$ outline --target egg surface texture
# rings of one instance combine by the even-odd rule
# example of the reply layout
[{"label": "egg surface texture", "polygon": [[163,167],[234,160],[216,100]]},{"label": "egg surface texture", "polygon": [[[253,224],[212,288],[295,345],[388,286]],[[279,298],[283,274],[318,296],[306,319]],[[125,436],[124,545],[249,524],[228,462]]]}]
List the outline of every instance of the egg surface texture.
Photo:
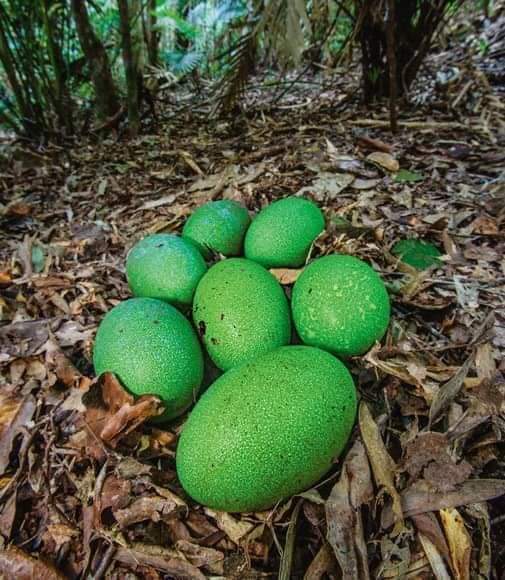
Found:
[{"label": "egg surface texture", "polygon": [[138,297],[146,297],[164,300],[178,307],[186,307],[190,305],[197,285],[207,268],[204,260],[197,248],[191,243],[175,235],[169,234],[156,234],[145,237],[132,248],[127,257],[126,269],[129,286],[133,294]]},{"label": "egg surface texture", "polygon": [[353,427],[356,411],[356,393],[352,378],[344,364],[328,353],[315,348],[303,346],[285,346],[260,356],[251,362],[226,372],[201,397],[183,428],[176,454],[178,476],[186,492],[196,501],[217,510],[235,512],[263,510],[273,506],[279,501],[310,487],[325,475],[346,444]]},{"label": "egg surface texture", "polygon": [[225,370],[242,363],[270,350],[288,343],[291,335],[291,327],[289,305],[283,290],[274,276],[257,263],[241,258],[231,258],[219,262],[210,268],[198,285],[193,302],[193,319],[210,357],[219,368]]},{"label": "egg surface texture", "polygon": [[390,304],[387,291],[379,275],[364,261],[348,255],[330,255],[318,259],[307,266],[295,283],[292,294],[292,308],[294,324],[300,337],[305,344],[322,348],[342,357],[364,354],[377,340],[382,338],[388,326],[390,317]]},{"label": "egg surface texture", "polygon": [[299,197],[288,197],[275,202],[262,209],[252,223],[246,235],[244,246],[244,250],[246,258],[253,260],[268,268],[288,267],[295,268],[303,265],[307,258],[311,245],[320,233],[324,230],[325,224],[324,217],[321,211],[312,201]]},{"label": "egg surface texture", "polygon": [[160,397],[166,409],[160,420],[167,420],[179,415],[187,409],[196,399],[203,376],[203,356],[197,336],[189,321],[174,307],[164,302],[148,298],[134,298],[120,303],[107,313],[99,326],[94,345],[93,358],[96,375],[106,372],[113,372],[128,391],[137,396],[148,394]]},{"label": "egg surface texture", "polygon": [[238,202],[231,200],[220,200],[206,203],[198,208],[188,219],[183,229],[183,237],[192,241],[198,248],[206,259],[210,258],[213,252],[219,253],[225,256],[239,256],[242,252],[244,237],[251,220],[247,209]]}]

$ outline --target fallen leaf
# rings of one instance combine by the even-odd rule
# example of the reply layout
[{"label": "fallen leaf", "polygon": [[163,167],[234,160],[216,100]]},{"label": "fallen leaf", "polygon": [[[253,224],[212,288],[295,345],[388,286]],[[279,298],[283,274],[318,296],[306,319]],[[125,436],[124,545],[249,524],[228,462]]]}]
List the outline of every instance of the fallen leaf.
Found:
[{"label": "fallen leaf", "polygon": [[205,513],[211,517],[216,523],[219,529],[221,529],[234,543],[238,545],[241,539],[245,537],[254,527],[253,523],[234,518],[233,516],[226,512],[216,511],[206,508]]},{"label": "fallen leaf", "polygon": [[364,446],[358,439],[349,452],[344,463],[339,481],[335,484],[325,505],[327,528],[327,539],[332,548],[339,563],[344,578],[369,578],[368,560],[361,513],[361,506],[369,502],[373,497],[373,487],[370,469]]},{"label": "fallen leaf", "polygon": [[112,373],[104,373],[86,396],[87,400],[86,421],[89,428],[99,437],[113,447],[117,446],[120,440],[134,430],[148,419],[160,415],[163,411],[163,406],[159,398],[145,395],[136,399],[126,391]]},{"label": "fallen leaf", "polygon": [[27,426],[35,411],[36,407],[36,402],[33,396],[29,395],[23,398],[13,395],[0,392],[0,474],[4,473],[9,463],[9,459],[16,436]]},{"label": "fallen leaf", "polygon": [[465,526],[463,519],[459,513],[455,508],[447,508],[440,510],[441,519],[447,538],[451,555],[452,567],[456,580],[470,580],[470,567],[472,548],[472,544],[470,536]]},{"label": "fallen leaf", "polygon": [[336,567],[334,554],[332,549],[328,542],[324,542],[307,569],[304,576],[303,580],[322,580],[322,578],[329,577]]},{"label": "fallen leaf", "polygon": [[281,557],[278,578],[280,580],[290,580],[292,577],[292,570],[293,556],[295,549],[295,539],[299,513],[302,505],[303,500],[299,500],[296,504],[291,515],[287,530],[285,545]]},{"label": "fallen leaf", "polygon": [[447,562],[450,563],[450,551],[443,531],[437,518],[434,513],[428,512],[430,513],[419,514],[411,516],[411,518],[417,530],[430,540],[430,541],[437,549]]},{"label": "fallen leaf", "polygon": [[53,565],[41,559],[38,559],[27,554],[22,550],[14,546],[0,551],[0,576],[5,579],[26,580],[65,580],[65,576],[58,571]]},{"label": "fallen leaf", "polygon": [[434,575],[437,580],[451,580],[451,578],[444,563],[443,559],[436,547],[427,537],[422,534],[419,534],[419,539],[426,555],[429,561]]},{"label": "fallen leaf", "polygon": [[359,424],[362,437],[372,469],[375,481],[377,486],[384,489],[389,495],[392,500],[395,526],[394,534],[399,533],[403,526],[403,511],[400,497],[394,483],[394,476],[396,469],[396,465],[386,449],[378,427],[371,414],[366,403],[362,402],[359,409]]},{"label": "fallen leaf", "polygon": [[421,174],[404,169],[400,169],[395,176],[394,181],[402,183],[409,183],[423,181],[425,177]]},{"label": "fallen leaf", "polygon": [[482,502],[490,500],[505,494],[505,480],[481,479],[472,479],[465,482],[458,486],[456,490],[447,492],[434,492],[426,486],[421,485],[412,487],[403,492],[401,497],[403,510],[406,517],[417,514]]},{"label": "fallen leaf", "polygon": [[150,520],[154,522],[162,521],[169,518],[173,517],[176,512],[185,506],[184,501],[176,502],[171,499],[153,496],[154,497],[142,497],[137,499],[130,505],[122,509],[115,510],[113,513],[119,525],[123,528],[145,520]]},{"label": "fallen leaf", "polygon": [[366,159],[371,162],[391,172],[395,172],[399,171],[400,167],[399,163],[391,154],[384,152],[377,151],[369,154]]},{"label": "fallen leaf", "polygon": [[430,408],[429,417],[429,428],[432,425],[434,420],[438,417],[442,410],[446,408],[454,399],[462,387],[465,379],[474,361],[473,353],[465,362],[455,375],[446,383],[440,387],[433,400]]},{"label": "fallen leaf", "polygon": [[303,271],[303,269],[276,268],[275,268],[270,269],[270,273],[273,274],[280,284],[285,285],[289,285],[294,284],[300,275]]}]

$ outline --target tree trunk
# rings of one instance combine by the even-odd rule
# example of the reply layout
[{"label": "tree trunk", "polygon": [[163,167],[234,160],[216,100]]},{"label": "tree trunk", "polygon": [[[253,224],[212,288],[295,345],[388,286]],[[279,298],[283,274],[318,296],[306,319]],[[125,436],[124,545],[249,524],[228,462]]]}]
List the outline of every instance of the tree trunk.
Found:
[{"label": "tree trunk", "polygon": [[148,61],[149,65],[153,67],[157,67],[159,63],[159,42],[160,36],[157,27],[156,4],[156,0],[148,0],[147,5],[147,15],[145,21],[145,33],[147,49]]},{"label": "tree trunk", "polygon": [[128,0],[118,0],[118,4],[120,19],[120,25],[122,45],[122,50],[127,90],[127,95],[128,117],[130,132],[134,137],[138,134],[140,127],[139,100],[139,96],[138,73],[132,48],[131,29],[130,15],[128,3]]},{"label": "tree trunk", "polygon": [[[451,0],[440,0],[436,3],[429,0],[396,0],[392,3],[381,0],[361,1],[358,7],[360,26],[359,33],[362,55],[363,84],[365,101],[370,102],[377,98],[390,96],[390,78],[388,48],[388,24],[386,16],[387,12],[394,14],[394,21],[389,29],[389,33],[394,30],[394,56],[396,72],[394,76],[398,95],[405,94],[414,80],[429,49],[434,35],[439,25],[443,20],[450,5]],[[462,1],[456,0],[456,9]]]},{"label": "tree trunk", "polygon": [[98,116],[103,120],[114,116],[118,111],[120,106],[116,88],[111,71],[108,56],[102,43],[95,33],[91,25],[85,2],[85,0],[71,0],[79,40],[90,69],[91,79],[94,87],[97,107]]},{"label": "tree trunk", "polygon": [[54,82],[57,114],[60,122],[65,129],[67,133],[71,133],[73,129],[72,122],[72,103],[66,80],[65,66],[60,44],[59,45],[55,37],[55,26],[51,19],[51,0],[41,0],[41,12],[46,38],[49,56],[54,75]]}]

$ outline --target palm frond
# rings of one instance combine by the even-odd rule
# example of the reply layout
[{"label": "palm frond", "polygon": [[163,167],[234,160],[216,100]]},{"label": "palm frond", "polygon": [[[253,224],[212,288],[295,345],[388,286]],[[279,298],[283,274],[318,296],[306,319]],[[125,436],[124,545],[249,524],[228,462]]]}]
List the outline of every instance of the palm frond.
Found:
[{"label": "palm frond", "polygon": [[257,30],[254,29],[245,33],[236,44],[230,54],[226,72],[221,81],[221,89],[217,98],[215,110],[222,113],[230,112],[234,108],[244,91],[248,80],[254,69],[257,40]]}]

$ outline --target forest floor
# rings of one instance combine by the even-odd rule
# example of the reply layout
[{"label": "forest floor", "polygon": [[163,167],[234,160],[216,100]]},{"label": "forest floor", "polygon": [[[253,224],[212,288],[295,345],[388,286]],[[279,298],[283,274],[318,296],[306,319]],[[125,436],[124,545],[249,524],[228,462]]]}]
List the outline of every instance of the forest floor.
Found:
[{"label": "forest floor", "polygon": [[[7,577],[79,578],[187,578],[224,577],[339,578],[337,557],[346,577],[467,578],[503,577],[505,562],[505,466],[502,440],[505,435],[505,292],[505,130],[499,90],[488,85],[481,71],[439,55],[430,60],[431,70],[450,71],[446,80],[420,82],[416,103],[401,110],[399,134],[390,134],[386,108],[365,109],[360,103],[354,74],[342,75],[330,86],[308,77],[276,103],[270,100],[280,87],[250,90],[245,111],[228,120],[211,118],[205,103],[182,98],[162,108],[158,122],[133,141],[120,134],[83,140],[68,147],[29,148],[20,143],[9,144],[0,173],[0,361],[3,379],[0,395],[0,529],[4,550],[0,552],[0,567]],[[195,504],[182,491],[175,474],[174,455],[182,420],[164,430],[144,425],[145,414],[110,379],[97,384],[89,360],[97,324],[111,307],[130,296],[124,273],[125,254],[135,241],[149,232],[179,232],[189,212],[206,201],[219,198],[239,199],[253,212],[278,197],[302,192],[316,200],[326,214],[328,228],[315,245],[313,256],[333,252],[351,253],[370,262],[382,275],[392,296],[393,318],[383,346],[349,362],[363,403],[349,446],[323,483],[267,512],[241,515],[218,513]],[[401,264],[389,253],[393,242],[414,236],[435,243],[445,255],[440,266],[419,272]],[[288,292],[296,272],[286,271],[281,278]],[[449,77],[455,65],[464,71],[460,77]]]}]

